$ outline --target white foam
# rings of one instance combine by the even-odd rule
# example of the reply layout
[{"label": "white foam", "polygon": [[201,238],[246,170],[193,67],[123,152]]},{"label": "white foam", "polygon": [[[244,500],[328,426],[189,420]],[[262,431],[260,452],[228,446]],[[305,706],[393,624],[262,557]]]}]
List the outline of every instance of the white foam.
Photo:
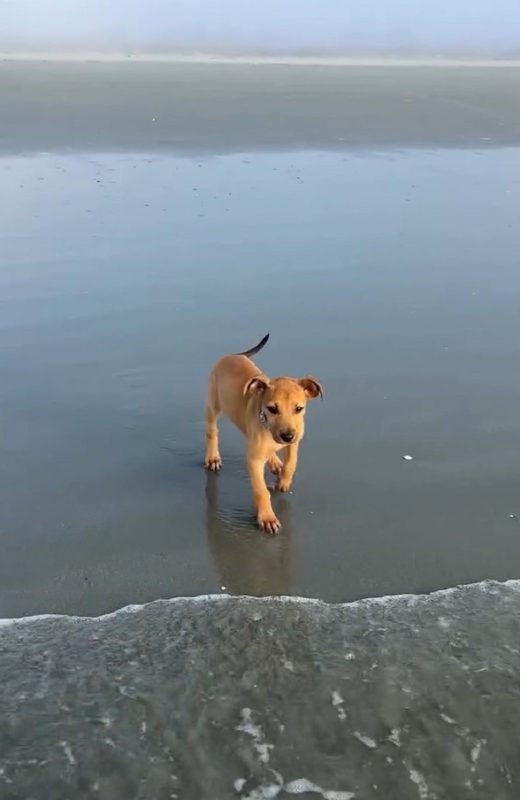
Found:
[{"label": "white foam", "polygon": [[72,766],[76,766],[77,762],[75,757],[68,742],[63,741],[59,743],[63,750],[68,762]]},{"label": "white foam", "polygon": [[388,737],[389,741],[393,743],[396,747],[400,747],[401,745],[400,730],[396,728],[392,729]]},{"label": "white foam", "polygon": [[443,713],[440,713],[440,716],[443,721],[450,725],[455,725],[456,723],[454,719]]},{"label": "white foam", "polygon": [[12,779],[8,778],[5,774],[5,769],[2,767],[0,767],[0,776],[2,779],[4,783],[11,784],[13,783]]},{"label": "white foam", "polygon": [[88,616],[46,613],[16,618],[0,618],[0,629],[17,624],[26,624],[41,621],[56,621],[65,620],[77,622],[105,622],[121,615],[134,614],[139,612],[150,606],[158,604],[175,604],[181,602],[191,602],[195,603],[214,602],[232,599],[230,595],[222,595],[209,594],[205,595],[188,596],[169,598],[165,599],[161,598],[151,602],[142,604],[131,604],[99,616]]},{"label": "white foam", "polygon": [[338,717],[343,723],[346,719],[346,713],[344,709],[344,700],[342,696],[339,691],[335,690],[332,693],[331,700],[332,704],[337,710]]},{"label": "white foam", "polygon": [[410,778],[413,783],[417,785],[419,794],[420,800],[427,800],[429,793],[428,787],[424,777],[420,772],[412,768],[409,772]]},{"label": "white foam", "polygon": [[313,605],[328,609],[335,608],[356,609],[370,606],[405,603],[412,604],[422,601],[432,601],[452,595],[461,590],[478,590],[484,593],[495,593],[495,586],[505,587],[520,593],[520,579],[512,579],[505,581],[497,581],[490,579],[479,582],[459,585],[424,594],[407,593],[372,597],[341,603],[327,603],[319,599],[301,596],[275,596],[255,597],[247,595],[212,594],[163,598],[143,604],[132,604],[99,616],[87,616],[60,614],[41,614],[15,618],[0,618],[0,629],[15,625],[23,625],[40,621],[55,621],[64,620],[80,622],[93,622],[100,623],[111,620],[120,615],[135,614],[151,606],[190,603],[197,604],[201,603],[222,604],[229,602],[238,603],[245,601],[253,601],[260,604],[269,603]]},{"label": "white foam", "polygon": [[[282,775],[270,768],[270,770],[277,783],[263,783],[253,789],[246,795],[242,795],[241,800],[271,800],[276,797],[282,792],[295,795],[307,793],[314,793],[320,795],[325,800],[353,800],[355,794],[349,791],[327,790],[316,784],[306,778],[297,778],[286,783]],[[240,794],[244,788],[247,782],[245,779],[240,778],[234,781],[234,789]],[[249,724],[250,715],[246,713],[247,725],[249,728]],[[249,708],[242,711],[249,712]]]},{"label": "white foam", "polygon": [[357,739],[369,749],[375,749],[377,746],[376,742],[371,738],[365,735],[364,735],[357,731],[353,731],[353,736]]},{"label": "white foam", "polygon": [[242,721],[235,729],[248,735],[253,739],[256,752],[260,761],[265,764],[269,763],[270,753],[274,746],[266,742],[261,726],[254,723],[251,709],[246,707],[242,709],[241,713]]},{"label": "white foam", "polygon": [[480,756],[483,745],[486,743],[486,739],[482,740],[479,740],[473,747],[470,754],[471,760],[474,765],[476,764]]},{"label": "white foam", "polygon": [[289,794],[294,794],[315,793],[321,795],[324,800],[352,800],[355,796],[355,794],[351,792],[331,790],[326,790],[316,784],[313,783],[305,778],[300,778],[287,783],[283,787],[284,791]]},{"label": "white foam", "polygon": [[253,790],[247,795],[243,796],[242,800],[271,800],[279,794],[283,787],[280,784],[265,784]]}]

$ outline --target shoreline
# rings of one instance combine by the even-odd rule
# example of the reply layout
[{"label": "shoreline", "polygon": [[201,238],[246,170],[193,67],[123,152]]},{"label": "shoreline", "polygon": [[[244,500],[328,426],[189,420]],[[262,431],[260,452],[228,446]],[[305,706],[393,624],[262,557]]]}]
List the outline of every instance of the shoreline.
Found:
[{"label": "shoreline", "polygon": [[97,615],[86,615],[59,613],[40,613],[18,617],[10,617],[0,618],[0,633],[14,625],[21,624],[30,624],[35,622],[67,620],[85,622],[102,622],[121,616],[139,613],[151,606],[168,606],[180,603],[212,603],[250,601],[257,602],[261,605],[273,603],[277,604],[308,605],[333,609],[354,609],[396,604],[412,604],[438,600],[469,591],[477,591],[495,593],[501,589],[508,589],[520,593],[520,579],[495,580],[491,577],[480,581],[459,584],[427,592],[407,592],[369,596],[342,602],[329,602],[320,598],[301,595],[269,595],[261,596],[245,594],[213,593],[194,595],[183,595],[161,598],[142,603],[130,603],[114,610]]}]

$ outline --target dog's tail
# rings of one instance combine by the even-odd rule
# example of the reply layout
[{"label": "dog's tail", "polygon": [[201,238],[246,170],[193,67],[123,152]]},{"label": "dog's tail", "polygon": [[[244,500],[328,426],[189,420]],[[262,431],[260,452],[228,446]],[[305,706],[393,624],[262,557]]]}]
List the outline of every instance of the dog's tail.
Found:
[{"label": "dog's tail", "polygon": [[266,344],[269,339],[270,334],[268,332],[258,344],[251,348],[236,355],[242,355],[247,357],[251,357],[260,351]]}]

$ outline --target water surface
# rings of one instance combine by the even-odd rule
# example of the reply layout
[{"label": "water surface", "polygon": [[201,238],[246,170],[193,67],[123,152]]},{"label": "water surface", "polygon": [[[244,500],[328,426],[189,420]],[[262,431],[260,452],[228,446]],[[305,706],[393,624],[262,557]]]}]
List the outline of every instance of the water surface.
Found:
[{"label": "water surface", "polygon": [[[254,153],[198,158],[159,154],[48,154],[4,158],[0,163],[2,204],[0,353],[2,417],[0,615],[7,616],[44,612],[99,614],[132,602],[218,591],[254,594],[292,593],[339,601],[380,594],[428,590],[488,578],[514,578],[519,571],[520,371],[518,236],[520,149]],[[254,344],[268,330],[272,340],[256,360],[270,374],[315,374],[325,385],[325,402],[312,404],[293,495],[274,499],[285,532],[272,540],[255,530],[241,437],[222,424],[223,471],[216,479],[203,473],[203,399],[207,371],[216,357]]]}]

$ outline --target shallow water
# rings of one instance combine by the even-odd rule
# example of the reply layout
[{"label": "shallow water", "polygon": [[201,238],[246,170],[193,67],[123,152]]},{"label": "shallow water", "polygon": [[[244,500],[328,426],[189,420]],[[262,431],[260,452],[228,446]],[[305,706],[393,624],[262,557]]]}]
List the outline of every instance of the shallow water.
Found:
[{"label": "shallow water", "polygon": [[[199,65],[3,63],[0,76],[3,122],[0,131],[0,407],[3,457],[0,463],[0,615],[13,616],[43,612],[100,614],[133,602],[210,592],[307,595],[335,601],[407,591],[426,591],[463,582],[519,576],[520,530],[517,478],[520,468],[519,269],[520,70],[263,67]],[[273,540],[255,531],[240,436],[223,424],[224,472],[217,478],[202,473],[204,384],[209,367],[218,356],[250,346],[269,329],[272,339],[257,361],[268,373],[316,374],[326,387],[326,401],[312,406],[293,495],[274,500],[285,531]]]},{"label": "shallow water", "polygon": [[[489,578],[518,578],[520,558],[519,300],[520,70],[360,70],[129,65],[3,64],[0,73],[0,431],[0,618],[54,612],[91,616],[159,598],[212,593],[315,596],[330,601],[433,589]],[[382,796],[401,800],[506,799],[518,797],[519,584],[486,583],[425,597],[399,597],[338,606],[295,600],[213,597],[158,602],[95,620],[69,617],[14,621],[0,627],[0,797],[11,800],[208,798],[349,800]],[[202,471],[205,374],[216,357],[254,344],[269,329],[272,339],[257,361],[269,373],[315,374],[326,387],[326,401],[312,406],[293,495],[274,500],[285,529],[278,537],[263,536],[254,526],[240,435],[222,425],[223,473],[207,477]]]},{"label": "shallow water", "polygon": [[187,798],[191,800],[292,798],[297,794],[305,800],[359,800],[382,797],[403,800],[512,800],[517,797],[520,772],[518,755],[520,598],[518,581],[508,585],[484,584],[424,597],[402,597],[338,606],[306,601],[218,597],[159,602],[97,620],[62,618],[28,620],[0,627],[1,665],[0,796],[10,800],[84,798],[106,800]]},{"label": "shallow water", "polygon": [[[380,594],[429,590],[490,577],[502,579],[518,575],[520,532],[517,476],[520,470],[520,372],[518,236],[520,149],[482,151],[416,150],[406,152],[251,154],[193,159],[159,155],[101,154],[6,157],[0,161],[2,232],[0,386],[2,420],[0,614],[10,616],[43,612],[100,614],[134,601],[219,591],[254,594],[298,594],[339,601]],[[254,530],[241,438],[223,423],[224,470],[217,479],[203,474],[203,396],[207,370],[216,357],[254,344],[269,329],[272,339],[256,361],[269,373],[314,374],[325,384],[325,402],[312,405],[293,495],[274,499],[285,529],[273,540]]]}]

